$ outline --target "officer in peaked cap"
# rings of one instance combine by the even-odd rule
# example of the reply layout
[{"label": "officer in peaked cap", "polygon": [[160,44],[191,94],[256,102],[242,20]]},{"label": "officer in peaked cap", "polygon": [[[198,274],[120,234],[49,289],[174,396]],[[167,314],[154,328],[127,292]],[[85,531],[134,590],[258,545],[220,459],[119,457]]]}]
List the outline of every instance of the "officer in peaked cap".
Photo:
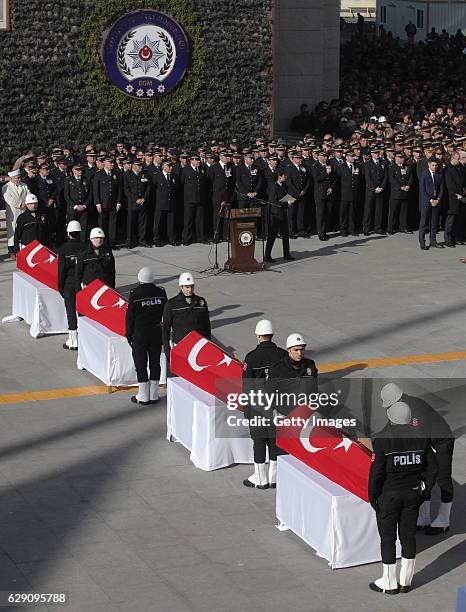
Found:
[{"label": "officer in peaked cap", "polygon": [[[244,414],[247,419],[251,421],[249,427],[251,437],[253,441],[254,459],[254,474],[243,481],[244,486],[262,489],[276,486],[277,449],[276,444],[276,433],[271,413],[260,407],[256,410],[250,405],[245,407]],[[278,346],[272,341],[274,333],[273,324],[268,320],[262,320],[257,323],[255,330],[257,341],[257,347],[246,355],[244,362],[243,377],[243,392],[256,391],[263,389],[270,367],[286,355],[286,351]],[[269,454],[269,467],[268,471],[265,462],[267,447]],[[254,424],[254,416],[259,423]]]},{"label": "officer in peaked cap", "polygon": [[[370,589],[380,593],[395,594],[401,591],[405,593],[410,590],[414,572],[416,552],[416,525],[420,505],[429,494],[434,483],[437,470],[435,458],[428,440],[423,433],[418,431],[411,425],[412,415],[411,408],[407,403],[399,401],[392,404],[387,411],[388,423],[373,439],[373,458],[370,471],[368,487],[368,495],[371,505],[376,512],[377,524],[381,542],[381,552],[383,567],[382,577],[369,584]],[[400,574],[397,578],[396,551],[397,534],[400,540],[402,552]]]},{"label": "officer in peaked cap", "polygon": [[[145,405],[158,402],[158,388],[161,372],[160,363],[162,344],[162,334],[161,323],[164,309],[167,302],[167,296],[164,288],[156,286],[154,282],[154,274],[151,268],[144,267],[138,271],[138,279],[139,285],[131,291],[126,314],[126,337],[132,349],[132,353],[138,380],[138,393],[131,398],[131,402]],[[147,369],[149,363],[149,376]]]},{"label": "officer in peaked cap", "polygon": [[184,213],[183,244],[187,246],[193,242],[195,237],[198,242],[205,242],[204,229],[204,216],[207,200],[207,193],[208,185],[205,168],[201,165],[201,159],[199,155],[194,154],[190,156],[190,163],[182,169],[180,180],[183,191]]},{"label": "officer in peaked cap", "polygon": [[193,275],[189,272],[185,272],[180,275],[178,283],[180,291],[176,296],[168,300],[164,308],[162,329],[164,348],[168,363],[171,347],[178,343],[188,334],[192,331],[196,331],[201,335],[210,340],[211,336],[211,328],[209,311],[206,299],[195,294],[194,289],[195,284]]}]

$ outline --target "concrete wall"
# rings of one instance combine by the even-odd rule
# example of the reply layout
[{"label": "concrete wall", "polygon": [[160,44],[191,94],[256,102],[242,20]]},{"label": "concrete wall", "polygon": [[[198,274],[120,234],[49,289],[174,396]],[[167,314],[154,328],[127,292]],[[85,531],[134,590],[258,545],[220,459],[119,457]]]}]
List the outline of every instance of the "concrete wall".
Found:
[{"label": "concrete wall", "polygon": [[281,131],[288,130],[292,116],[298,115],[300,103],[307,103],[312,108],[315,104],[324,99],[328,100],[338,96],[339,86],[339,53],[340,41],[339,18],[340,4],[339,0],[275,0],[274,37],[274,130]]}]

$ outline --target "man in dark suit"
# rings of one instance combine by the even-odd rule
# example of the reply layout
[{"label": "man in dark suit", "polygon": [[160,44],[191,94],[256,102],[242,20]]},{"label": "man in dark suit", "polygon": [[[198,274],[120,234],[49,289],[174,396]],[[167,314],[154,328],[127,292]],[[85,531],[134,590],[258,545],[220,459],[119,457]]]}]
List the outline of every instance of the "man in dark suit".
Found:
[{"label": "man in dark suit", "polygon": [[289,231],[292,238],[297,236],[304,237],[310,237],[306,231],[305,218],[306,198],[310,183],[309,173],[303,164],[303,157],[301,153],[294,151],[291,154],[291,161],[286,170],[288,193],[296,200],[288,210],[289,226]]},{"label": "man in dark suit", "polygon": [[148,175],[142,171],[143,161],[135,160],[130,171],[125,174],[124,179],[124,192],[128,210],[126,244],[129,249],[133,248],[134,244],[133,238],[134,230],[136,227],[137,240],[136,244],[143,247],[148,247],[151,245],[146,241],[147,231],[147,217],[149,208],[151,193],[151,183]]},{"label": "man in dark suit", "polygon": [[64,189],[64,197],[67,208],[67,222],[75,220],[80,222],[81,228],[81,241],[86,242],[89,228],[88,217],[88,213],[92,200],[92,193],[87,179],[83,177],[82,167],[81,163],[77,162],[73,165],[71,176],[65,178]]},{"label": "man in dark suit", "polygon": [[113,157],[105,157],[103,161],[104,166],[102,170],[97,171],[93,179],[93,193],[94,203],[98,216],[98,222],[99,226],[104,232],[109,242],[112,249],[117,248],[116,243],[116,228],[117,216],[122,204],[122,189],[121,176],[114,169],[115,164]]},{"label": "man in dark suit", "polygon": [[55,182],[56,190],[56,207],[57,211],[56,226],[56,232],[57,244],[60,244],[65,241],[67,235],[66,232],[66,213],[67,205],[64,196],[64,187],[66,178],[68,177],[70,173],[68,169],[66,161],[64,157],[58,157],[56,160],[56,167],[52,170],[51,174]]},{"label": "man in dark suit", "polygon": [[421,175],[419,183],[419,207],[421,215],[419,229],[419,241],[421,250],[428,250],[429,248],[425,243],[425,236],[429,231],[430,224],[430,247],[435,248],[442,248],[437,243],[436,238],[440,209],[440,204],[444,191],[444,182],[442,174],[438,170],[438,166],[435,159],[430,159],[428,163],[428,167]]},{"label": "man in dark suit", "polygon": [[366,183],[366,188],[363,221],[363,231],[364,235],[368,236],[374,219],[374,231],[379,234],[384,234],[383,223],[384,193],[386,189],[388,180],[388,174],[387,169],[380,159],[379,155],[380,151],[377,149],[371,149],[371,159],[364,165],[364,175]]},{"label": "man in dark suit", "polygon": [[183,243],[186,246],[194,241],[194,227],[195,229],[195,235],[198,242],[205,242],[204,215],[204,211],[206,206],[207,190],[207,181],[205,168],[201,164],[201,159],[199,155],[192,155],[190,159],[190,164],[183,168],[181,174],[181,182],[183,190],[184,214],[184,220]]},{"label": "man in dark suit", "polygon": [[399,217],[400,231],[404,233],[409,233],[407,225],[408,219],[408,213],[409,193],[413,184],[412,168],[404,163],[405,157],[402,151],[395,152],[395,163],[391,164],[388,169],[390,188],[389,219],[388,222],[388,234],[395,234],[395,226],[397,217],[399,212]]},{"label": "man in dark suit", "polygon": [[444,237],[446,246],[451,247],[455,247],[455,227],[456,221],[460,212],[460,207],[463,205],[457,195],[464,196],[466,185],[464,169],[460,162],[460,153],[454,152],[451,156],[450,160],[445,169],[445,182],[448,193],[448,207],[444,231]]},{"label": "man in dark suit", "polygon": [[352,150],[346,153],[346,161],[342,164],[338,165],[336,172],[339,180],[341,197],[340,206],[340,231],[342,236],[347,236],[349,232],[352,236],[356,236],[356,210],[359,197],[362,178],[362,174],[359,166],[355,164],[355,152]]},{"label": "man in dark suit", "polygon": [[254,158],[252,153],[248,152],[243,155],[243,162],[238,165],[236,172],[236,187],[238,194],[238,208],[249,208],[255,205],[255,201],[250,198],[256,198],[261,190],[263,185],[263,180],[261,171],[258,166],[254,163]]},{"label": "man in dark suit", "polygon": [[165,161],[162,165],[162,172],[158,173],[154,175],[155,197],[156,205],[154,219],[154,242],[156,247],[162,247],[162,237],[165,226],[169,243],[176,246],[180,243],[176,240],[175,229],[175,217],[177,198],[177,190],[178,188],[176,176],[172,173],[172,166],[171,162]]},{"label": "man in dark suit", "polygon": [[222,151],[219,156],[219,160],[211,165],[208,172],[212,185],[213,228],[214,234],[219,222],[219,230],[216,238],[221,241],[222,237],[226,241],[228,233],[228,223],[224,218],[222,227],[222,221],[218,222],[219,213],[230,205],[234,196],[235,190],[235,169],[231,159],[231,151]]},{"label": "man in dark suit", "polygon": [[326,232],[327,224],[330,219],[332,206],[332,198],[333,190],[336,180],[332,166],[327,163],[327,153],[320,149],[317,154],[318,160],[312,167],[312,174],[314,185],[314,197],[316,204],[316,214],[317,230],[319,238],[322,242],[328,240]]}]

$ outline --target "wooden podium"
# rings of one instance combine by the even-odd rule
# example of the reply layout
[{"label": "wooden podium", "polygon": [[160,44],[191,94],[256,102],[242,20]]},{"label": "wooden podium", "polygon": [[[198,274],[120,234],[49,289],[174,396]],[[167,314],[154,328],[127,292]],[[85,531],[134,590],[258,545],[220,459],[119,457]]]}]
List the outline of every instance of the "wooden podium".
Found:
[{"label": "wooden podium", "polygon": [[255,247],[257,231],[257,218],[261,217],[262,212],[261,208],[243,208],[241,209],[234,209],[224,213],[224,217],[229,220],[229,226],[231,249],[231,256],[225,264],[225,270],[240,272],[255,272],[261,270],[262,266],[255,258]]}]

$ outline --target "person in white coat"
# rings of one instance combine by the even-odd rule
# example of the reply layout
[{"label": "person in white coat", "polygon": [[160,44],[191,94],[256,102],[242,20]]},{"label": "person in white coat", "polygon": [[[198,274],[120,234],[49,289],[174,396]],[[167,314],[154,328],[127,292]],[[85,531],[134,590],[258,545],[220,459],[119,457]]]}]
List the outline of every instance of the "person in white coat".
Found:
[{"label": "person in white coat", "polygon": [[6,204],[6,224],[8,251],[10,255],[10,259],[15,260],[14,247],[14,238],[17,218],[26,208],[25,200],[27,195],[30,194],[29,188],[21,181],[21,171],[17,169],[7,173],[10,179],[6,185],[2,188],[2,194]]}]

